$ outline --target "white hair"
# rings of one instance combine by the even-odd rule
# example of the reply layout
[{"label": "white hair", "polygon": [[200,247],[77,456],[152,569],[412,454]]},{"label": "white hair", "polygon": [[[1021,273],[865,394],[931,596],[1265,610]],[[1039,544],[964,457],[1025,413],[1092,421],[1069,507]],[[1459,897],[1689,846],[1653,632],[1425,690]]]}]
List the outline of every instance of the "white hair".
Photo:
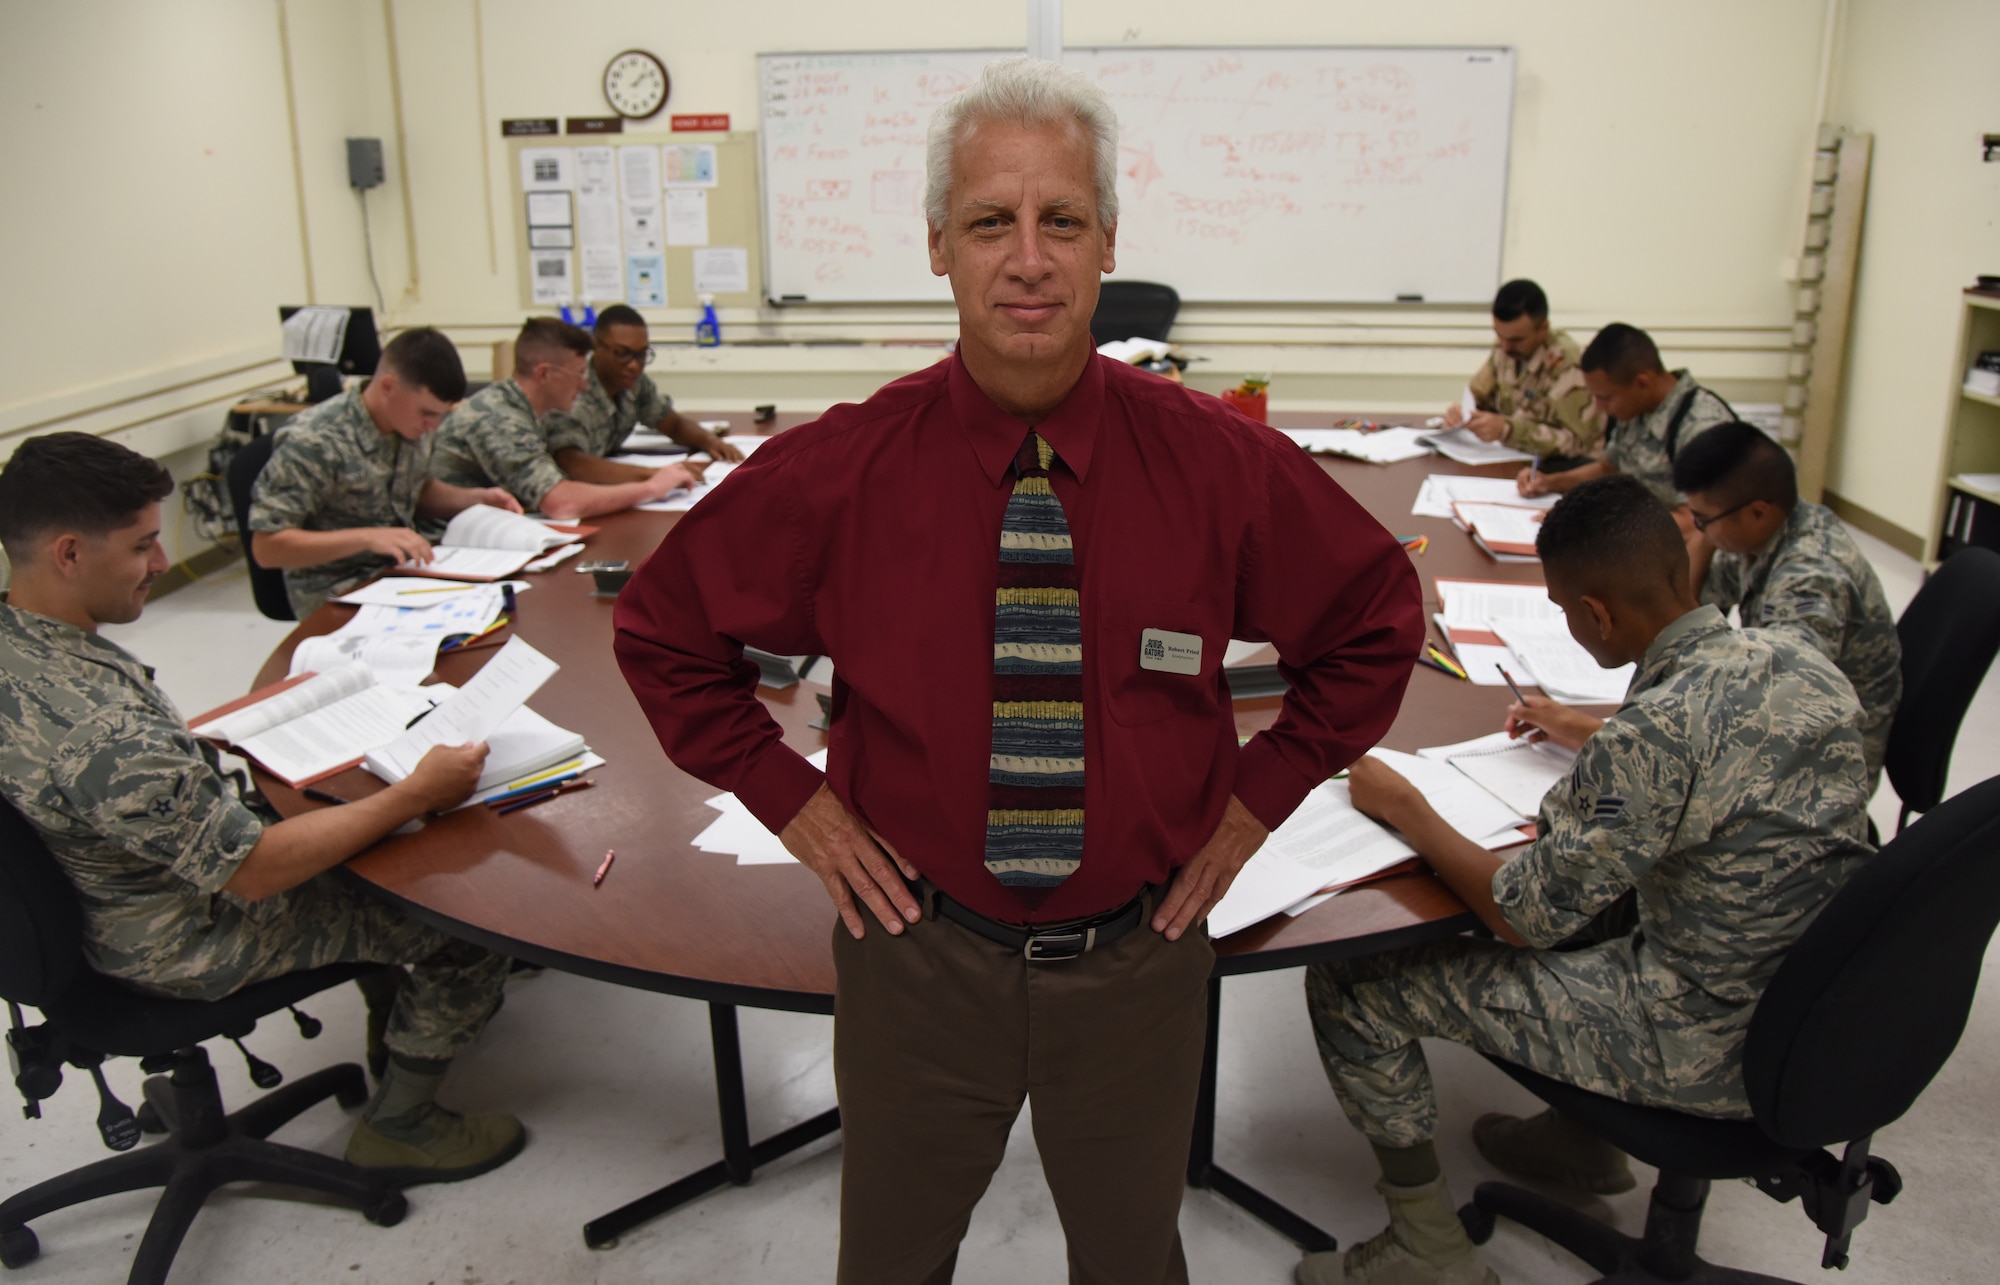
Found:
[{"label": "white hair", "polygon": [[1031,127],[1072,124],[1081,128],[1091,145],[1098,219],[1108,229],[1118,218],[1117,171],[1118,126],[1115,113],[1104,93],[1082,73],[1054,62],[1017,55],[987,64],[977,82],[939,107],[930,121],[927,138],[925,216],[932,227],[942,226],[948,217],[956,147],[975,123],[998,122]]}]

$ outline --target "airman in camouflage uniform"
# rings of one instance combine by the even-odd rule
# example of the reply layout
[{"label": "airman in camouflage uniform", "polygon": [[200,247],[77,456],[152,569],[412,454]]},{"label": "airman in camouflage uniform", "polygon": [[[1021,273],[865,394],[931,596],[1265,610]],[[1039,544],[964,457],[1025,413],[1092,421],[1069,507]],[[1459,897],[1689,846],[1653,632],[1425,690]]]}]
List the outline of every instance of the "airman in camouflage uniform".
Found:
[{"label": "airman in camouflage uniform", "polygon": [[512,493],[525,509],[535,509],[548,492],[566,479],[553,458],[543,424],[518,382],[511,378],[488,385],[456,408],[437,432],[431,470],[442,483],[471,488],[499,486]]},{"label": "airman in camouflage uniform", "polygon": [[1676,381],[1669,393],[1653,410],[1628,420],[1611,422],[1606,426],[1604,459],[1620,473],[1639,479],[1663,503],[1674,508],[1686,502],[1673,485],[1673,458],[1679,449],[1701,433],[1718,424],[1735,420],[1737,416],[1722,397],[1698,384],[1686,369],[1672,371]]},{"label": "airman in camouflage uniform", "polygon": [[1743,627],[1783,633],[1817,649],[1840,669],[1853,686],[1861,707],[1860,730],[1871,792],[1881,773],[1891,723],[1902,693],[1900,644],[1895,620],[1877,575],[1841,521],[1825,506],[1799,501],[1766,547],[1752,554],[1716,553],[1701,598],[1724,611],[1739,606]]},{"label": "airman in camouflage uniform", "polygon": [[[1702,606],[1664,628],[1641,659],[1625,705],[1583,746],[1570,779],[1552,788],[1541,803],[1539,840],[1493,876],[1492,891],[1505,920],[1533,949],[1462,939],[1307,969],[1308,1005],[1323,1062],[1345,1112],[1371,1141],[1390,1148],[1414,1147],[1432,1138],[1437,1106],[1419,1038],[1448,1038],[1602,1095],[1714,1117],[1748,1117],[1740,1054],[1752,1010],[1786,951],[1871,850],[1863,840],[1867,794],[1855,699],[1845,678],[1817,651],[1782,634],[1733,632],[1713,606]],[[1637,890],[1639,932],[1569,953],[1550,951],[1629,889]]]},{"label": "airman in camouflage uniform", "polygon": [[569,412],[553,411],[543,420],[546,449],[551,456],[564,449],[575,449],[589,456],[606,457],[616,454],[637,426],[656,428],[673,413],[673,399],[660,391],[650,376],[641,373],[632,387],[614,399],[607,393],[593,361],[590,366],[586,385]]},{"label": "airman in camouflage uniform", "polygon": [[389,1016],[384,1041],[391,1052],[423,1061],[448,1060],[473,1040],[498,1004],[509,961],[349,891],[327,874],[254,903],[222,891],[275,816],[242,780],[223,774],[214,748],[196,738],[148,669],[118,645],[74,625],[0,602],[0,793],[36,828],[72,881],[82,900],[86,957],[94,969],[150,993],[209,1001],[279,975],[351,960],[413,966]]},{"label": "airman in camouflage uniform", "polygon": [[1504,444],[1514,449],[1545,457],[1588,457],[1595,452],[1604,435],[1603,417],[1594,404],[1579,369],[1580,347],[1566,331],[1552,330],[1533,354],[1517,359],[1497,345],[1468,385],[1478,409],[1497,413],[1510,421]]},{"label": "airman in camouflage uniform", "polygon": [[[419,498],[431,477],[432,437],[411,441],[377,426],[362,402],[363,383],[306,411],[277,431],[273,453],[254,487],[249,524],[253,532],[348,530],[367,527],[414,526]],[[392,558],[363,551],[320,565],[285,569],[285,586],[296,617],[302,620],[330,597],[343,593],[394,565]]]}]

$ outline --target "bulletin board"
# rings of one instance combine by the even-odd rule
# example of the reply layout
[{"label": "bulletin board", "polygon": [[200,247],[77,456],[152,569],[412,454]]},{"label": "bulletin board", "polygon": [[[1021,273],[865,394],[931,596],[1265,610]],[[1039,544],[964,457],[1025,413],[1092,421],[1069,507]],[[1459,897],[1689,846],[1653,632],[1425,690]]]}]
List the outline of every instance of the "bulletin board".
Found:
[{"label": "bulletin board", "polygon": [[697,308],[697,267],[708,273],[703,284],[737,286],[712,290],[718,307],[749,307],[760,303],[764,268],[758,178],[759,157],[755,131],[712,133],[650,131],[605,135],[508,138],[507,166],[521,305],[530,312],[552,312],[563,303],[603,305],[624,301],[641,310]]}]

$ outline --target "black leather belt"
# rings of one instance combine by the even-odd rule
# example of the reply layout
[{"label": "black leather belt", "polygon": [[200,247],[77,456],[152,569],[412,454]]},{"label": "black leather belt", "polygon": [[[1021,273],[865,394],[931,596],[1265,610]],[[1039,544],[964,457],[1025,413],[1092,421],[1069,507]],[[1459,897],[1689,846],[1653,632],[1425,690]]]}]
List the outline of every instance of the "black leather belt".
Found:
[{"label": "black leather belt", "polygon": [[1093,917],[1067,922],[1026,927],[1012,926],[979,914],[933,889],[931,893],[937,913],[982,937],[1020,953],[1030,962],[1053,962],[1074,959],[1095,948],[1111,944],[1139,925],[1147,916],[1149,899],[1143,894],[1119,908]]}]

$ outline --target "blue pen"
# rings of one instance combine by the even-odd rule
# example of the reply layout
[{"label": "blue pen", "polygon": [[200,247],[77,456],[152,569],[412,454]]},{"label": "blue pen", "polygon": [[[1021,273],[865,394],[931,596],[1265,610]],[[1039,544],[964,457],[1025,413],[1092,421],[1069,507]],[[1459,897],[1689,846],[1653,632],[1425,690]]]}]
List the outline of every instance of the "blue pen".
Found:
[{"label": "blue pen", "polygon": [[544,779],[491,797],[484,801],[490,805],[502,803],[524,795],[543,791],[581,776],[590,769],[580,768],[565,774]]}]

